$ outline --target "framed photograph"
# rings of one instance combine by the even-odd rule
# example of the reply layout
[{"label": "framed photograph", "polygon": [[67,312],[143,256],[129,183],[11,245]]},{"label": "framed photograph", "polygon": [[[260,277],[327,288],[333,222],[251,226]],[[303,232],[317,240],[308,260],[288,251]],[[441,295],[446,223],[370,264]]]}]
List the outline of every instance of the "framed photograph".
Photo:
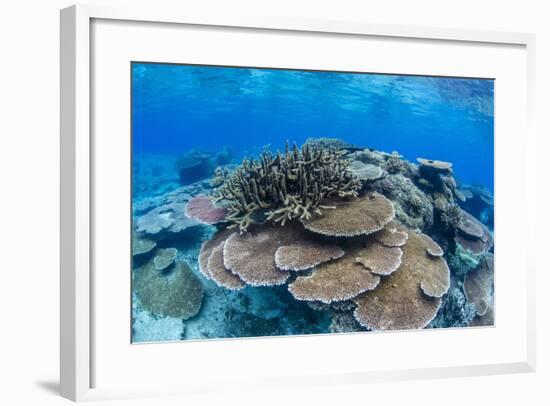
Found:
[{"label": "framed photograph", "polygon": [[274,385],[308,385],[533,371],[535,355],[533,217],[535,183],[526,174],[533,170],[536,142],[533,130],[534,36],[527,34],[443,29],[312,20],[191,18],[182,9],[164,14],[154,10],[74,6],[61,11],[61,247],[61,386],[63,396],[75,400],[191,393]]}]

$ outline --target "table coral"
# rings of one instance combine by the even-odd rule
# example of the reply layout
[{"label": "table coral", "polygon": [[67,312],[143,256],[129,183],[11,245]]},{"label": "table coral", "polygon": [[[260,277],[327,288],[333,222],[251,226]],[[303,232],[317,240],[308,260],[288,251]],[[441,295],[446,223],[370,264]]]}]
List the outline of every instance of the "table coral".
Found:
[{"label": "table coral", "polygon": [[308,269],[333,259],[338,259],[344,255],[344,250],[337,245],[333,244],[322,243],[314,241],[298,241],[289,245],[282,246],[278,248],[275,254],[275,262],[277,267],[282,270],[289,270],[298,271]]},{"label": "table coral", "polygon": [[325,303],[330,303],[336,301],[348,300],[355,297],[361,293],[376,288],[380,281],[380,276],[376,275],[355,260],[361,254],[361,247],[351,249],[347,249],[345,255],[341,258],[335,261],[324,263],[314,268],[311,275],[298,277],[293,283],[289,284],[289,290],[296,299],[310,301],[319,301]]},{"label": "table coral", "polygon": [[452,163],[448,162],[428,159],[422,158],[417,158],[417,160],[420,164],[420,165],[424,167],[431,168],[436,171],[440,171],[445,172],[449,171],[452,167]]},{"label": "table coral", "polygon": [[358,305],[353,314],[362,326],[375,330],[423,329],[435,316],[441,304],[441,296],[447,292],[450,284],[449,268],[443,258],[429,256],[426,251],[427,247],[426,240],[419,235],[411,231],[407,231],[409,236],[406,244],[402,248],[403,254],[400,266],[398,270],[382,280],[376,289],[362,294],[352,300]]},{"label": "table coral", "polygon": [[218,246],[213,249],[207,261],[208,273],[211,279],[215,281],[218,285],[233,290],[243,289],[246,285],[240,278],[225,267],[224,262],[224,249],[225,241],[222,241]]},{"label": "table coral", "polygon": [[229,236],[233,234],[233,231],[225,229],[217,232],[211,239],[204,242],[201,246],[198,258],[199,271],[208,279],[212,279],[211,278],[208,267],[208,260],[213,250],[226,240]]},{"label": "table coral", "polygon": [[242,279],[246,283],[253,286],[271,286],[284,284],[291,275],[286,271],[278,269],[275,263],[275,255],[278,248],[292,243],[300,239],[301,230],[292,223],[284,227],[267,223],[267,224],[254,226],[246,233],[235,232],[227,240],[224,247],[224,265]]},{"label": "table coral", "polygon": [[325,211],[320,215],[316,215],[308,219],[301,220],[306,229],[326,236],[349,237],[360,235],[367,235],[373,233],[382,229],[389,221],[393,219],[395,214],[392,202],[379,193],[374,192],[355,199],[332,201],[326,203],[332,205],[334,209]]},{"label": "table coral", "polygon": [[408,234],[403,231],[398,231],[395,227],[395,223],[389,222],[383,229],[379,231],[374,234],[374,238],[379,242],[388,247],[398,247],[403,246],[406,242],[408,238]]},{"label": "table coral", "polygon": [[401,258],[401,248],[386,247],[371,237],[367,238],[355,239],[349,243],[344,256],[338,259],[314,267],[310,275],[298,277],[293,283],[289,284],[289,290],[296,299],[329,303],[351,299],[366,291],[375,289],[380,281],[380,275],[387,275],[398,269]]}]

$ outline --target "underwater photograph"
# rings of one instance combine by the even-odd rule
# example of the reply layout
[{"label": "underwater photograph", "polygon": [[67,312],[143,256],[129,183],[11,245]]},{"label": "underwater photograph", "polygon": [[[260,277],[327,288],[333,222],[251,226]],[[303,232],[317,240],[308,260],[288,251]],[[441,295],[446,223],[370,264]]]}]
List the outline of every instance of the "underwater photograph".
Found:
[{"label": "underwater photograph", "polygon": [[136,343],[213,339],[494,326],[494,79],[418,76],[392,74],[133,62],[131,66],[132,220],[132,313],[131,342]]}]

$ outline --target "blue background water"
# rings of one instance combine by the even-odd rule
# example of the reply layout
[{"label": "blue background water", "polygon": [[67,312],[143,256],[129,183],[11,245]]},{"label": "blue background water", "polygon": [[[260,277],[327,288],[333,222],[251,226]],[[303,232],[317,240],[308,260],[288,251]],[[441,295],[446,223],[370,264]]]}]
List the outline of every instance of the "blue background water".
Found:
[{"label": "blue background water", "polygon": [[309,137],[336,137],[357,145],[374,148],[388,152],[397,151],[413,162],[420,157],[453,162],[457,179],[467,183],[479,183],[493,190],[494,142],[493,106],[494,84],[492,80],[330,72],[215,67],[142,63],[133,63],[132,68],[132,94],[133,146],[135,154],[158,154],[181,155],[192,147],[214,152],[225,146],[230,146],[236,156],[256,154],[268,143],[271,150],[282,149],[286,140],[301,144]]}]

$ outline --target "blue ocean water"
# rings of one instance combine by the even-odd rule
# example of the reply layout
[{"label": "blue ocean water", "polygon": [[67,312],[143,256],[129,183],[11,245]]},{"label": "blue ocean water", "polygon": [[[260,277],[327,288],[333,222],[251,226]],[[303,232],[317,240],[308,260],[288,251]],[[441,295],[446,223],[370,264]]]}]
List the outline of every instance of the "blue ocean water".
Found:
[{"label": "blue ocean water", "polygon": [[132,119],[133,149],[135,156],[154,154],[180,156],[193,147],[214,152],[225,146],[230,147],[236,157],[256,155],[266,146],[273,150],[282,149],[286,140],[301,144],[309,137],[341,138],[349,143],[389,152],[397,151],[412,162],[421,157],[452,162],[456,178],[464,183],[479,184],[493,190],[494,142],[494,81],[487,79],[474,79],[374,74],[199,66],[145,63],[132,63]]}]

